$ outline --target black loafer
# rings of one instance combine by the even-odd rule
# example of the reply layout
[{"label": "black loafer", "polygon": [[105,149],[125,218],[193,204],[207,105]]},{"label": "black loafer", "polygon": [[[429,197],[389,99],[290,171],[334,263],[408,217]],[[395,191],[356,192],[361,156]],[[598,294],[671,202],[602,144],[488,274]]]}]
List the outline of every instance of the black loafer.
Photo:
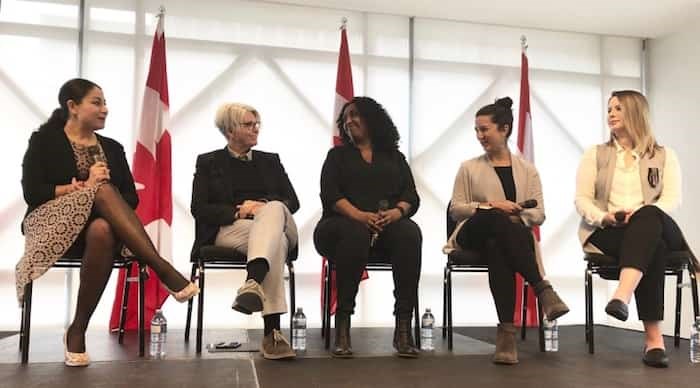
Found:
[{"label": "black loafer", "polygon": [[655,348],[646,351],[642,359],[645,365],[652,367],[659,368],[667,368],[669,365],[669,360],[666,354],[664,349],[659,348]]},{"label": "black loafer", "polygon": [[628,309],[627,305],[622,301],[618,299],[611,299],[606,306],[605,310],[607,314],[612,316],[622,321],[626,321],[628,318]]}]

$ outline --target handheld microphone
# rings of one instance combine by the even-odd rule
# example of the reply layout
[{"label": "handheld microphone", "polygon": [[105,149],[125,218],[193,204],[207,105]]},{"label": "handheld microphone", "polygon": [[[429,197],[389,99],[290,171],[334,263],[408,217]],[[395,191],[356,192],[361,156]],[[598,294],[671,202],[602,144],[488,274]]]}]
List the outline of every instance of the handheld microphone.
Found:
[{"label": "handheld microphone", "polygon": [[88,146],[87,149],[88,155],[91,161],[91,165],[100,162],[106,162],[105,158],[103,156],[100,151],[100,147],[98,145]]},{"label": "handheld microphone", "polygon": [[528,209],[537,207],[538,203],[536,199],[529,199],[522,202],[518,203],[519,206],[524,209]]},{"label": "handheld microphone", "polygon": [[[384,211],[388,210],[389,206],[389,204],[387,200],[380,200],[378,203],[378,212]],[[370,243],[370,247],[373,247],[379,237],[379,233],[378,232],[374,232],[371,237]]]},{"label": "handheld microphone", "polygon": [[615,211],[614,216],[615,220],[619,223],[624,222],[627,213],[625,211],[621,210],[616,212]]}]

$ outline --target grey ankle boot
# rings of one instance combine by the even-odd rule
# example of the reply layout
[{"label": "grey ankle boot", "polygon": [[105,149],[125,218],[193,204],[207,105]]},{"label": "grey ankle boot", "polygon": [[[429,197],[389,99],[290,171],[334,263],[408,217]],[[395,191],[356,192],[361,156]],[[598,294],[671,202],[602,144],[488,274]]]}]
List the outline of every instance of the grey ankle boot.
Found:
[{"label": "grey ankle boot", "polygon": [[513,323],[502,323],[498,325],[496,341],[496,349],[492,359],[494,363],[510,365],[519,363],[518,358],[516,341],[515,337],[516,329]]}]

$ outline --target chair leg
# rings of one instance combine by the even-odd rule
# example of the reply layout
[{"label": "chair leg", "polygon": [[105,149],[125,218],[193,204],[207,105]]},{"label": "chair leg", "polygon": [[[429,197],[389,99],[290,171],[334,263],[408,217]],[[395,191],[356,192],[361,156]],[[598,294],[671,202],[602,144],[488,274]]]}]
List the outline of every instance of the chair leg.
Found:
[{"label": "chair leg", "polygon": [[448,267],[446,275],[447,275],[447,320],[448,351],[453,349],[453,322],[452,299],[452,277],[451,268]]},{"label": "chair leg", "polygon": [[199,262],[199,284],[200,292],[198,298],[197,326],[196,335],[196,353],[201,354],[202,345],[203,325],[204,296],[205,274],[205,268],[203,264]]},{"label": "chair leg", "polygon": [[326,258],[326,264],[322,268],[322,303],[321,310],[322,308],[321,315],[322,320],[321,331],[321,337],[325,339],[326,333],[326,313],[327,295],[328,269],[328,264]]},{"label": "chair leg", "polygon": [[538,300],[536,303],[537,304],[538,318],[538,328],[539,346],[540,352],[545,352],[545,348],[544,327],[544,314],[542,308]]},{"label": "chair leg", "polygon": [[421,328],[420,325],[421,321],[418,296],[417,298],[416,296],[416,301],[414,313],[414,325],[415,323],[414,329],[415,343],[417,348],[420,349],[421,347],[421,343],[420,332]]},{"label": "chair leg", "polygon": [[683,281],[683,270],[681,269],[676,272],[676,298],[675,313],[674,336],[674,347],[678,348],[680,345],[680,330],[681,318],[682,294],[682,290],[681,285]]},{"label": "chair leg", "polygon": [[24,299],[22,302],[21,309],[21,317],[19,335],[19,348],[20,352],[22,351],[23,347],[24,331],[25,333],[24,326],[26,317],[25,316],[26,308]]},{"label": "chair leg", "polygon": [[696,277],[692,267],[689,267],[689,274],[691,285],[691,290],[693,301],[693,312],[696,319],[700,316],[700,311],[698,293],[698,286]]},{"label": "chair leg", "polygon": [[592,280],[592,276],[591,269],[587,268],[585,275],[585,293],[586,315],[586,331],[588,343],[588,348],[589,354],[594,354],[594,333],[593,310],[593,303]]},{"label": "chair leg", "polygon": [[447,284],[446,286],[447,280],[447,267],[445,267],[443,277],[443,309],[442,332],[442,337],[444,341],[447,335]]},{"label": "chair leg", "polygon": [[[192,312],[194,298],[190,298],[188,301],[188,306],[187,311],[185,331],[185,335],[184,339],[185,343],[189,342],[191,324]],[[197,266],[198,265],[194,264],[192,266],[190,280],[192,282],[194,282],[196,278],[195,279],[196,274]]]},{"label": "chair leg", "polygon": [[138,326],[139,324],[138,333],[139,348],[138,355],[140,357],[144,357],[145,353],[145,314],[144,310],[145,306],[145,282],[148,275],[147,270],[147,266],[140,263],[138,263],[139,274],[138,277],[138,295],[139,299],[138,310]]},{"label": "chair leg", "polygon": [[28,364],[29,343],[31,324],[31,315],[32,293],[32,282],[29,282],[25,287],[24,300],[22,329],[20,342],[22,346],[21,353],[21,364]]},{"label": "chair leg", "polygon": [[124,284],[122,290],[122,300],[120,312],[120,320],[118,330],[118,343],[123,345],[123,341],[125,333],[125,325],[127,316],[128,306],[130,287],[130,276],[132,271],[135,266],[135,262],[132,261],[129,265],[124,267],[123,270],[125,274],[124,279]]},{"label": "chair leg", "polygon": [[290,340],[293,336],[293,318],[296,311],[296,307],[295,284],[295,271],[293,263],[290,259],[287,265],[288,265],[289,277],[289,284],[290,300],[291,310],[289,315],[290,323],[289,327],[290,329]]},{"label": "chair leg", "polygon": [[527,312],[528,308],[527,304],[528,300],[527,294],[528,290],[528,283],[523,278],[522,301],[521,326],[521,340],[526,340],[527,318]]},{"label": "chair leg", "polygon": [[332,275],[330,263],[327,263],[326,270],[324,295],[324,315],[325,325],[323,329],[325,334],[324,343],[325,349],[330,349],[330,339],[331,335],[330,333],[331,303],[330,299],[332,286],[334,286],[332,280]]}]

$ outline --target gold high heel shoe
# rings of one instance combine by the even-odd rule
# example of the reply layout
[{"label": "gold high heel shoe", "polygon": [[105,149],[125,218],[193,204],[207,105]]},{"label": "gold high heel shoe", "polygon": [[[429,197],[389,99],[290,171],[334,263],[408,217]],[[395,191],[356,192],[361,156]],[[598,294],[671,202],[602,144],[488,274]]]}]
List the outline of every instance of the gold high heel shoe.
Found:
[{"label": "gold high heel shoe", "polygon": [[181,290],[176,292],[171,290],[166,286],[164,286],[169,293],[174,297],[176,301],[182,303],[187,301],[198,294],[199,294],[200,290],[196,283],[191,282]]},{"label": "gold high heel shoe", "polygon": [[67,348],[67,333],[64,333],[63,339],[64,347],[64,362],[66,366],[73,367],[84,367],[90,365],[90,359],[87,352],[77,353],[69,352]]}]

